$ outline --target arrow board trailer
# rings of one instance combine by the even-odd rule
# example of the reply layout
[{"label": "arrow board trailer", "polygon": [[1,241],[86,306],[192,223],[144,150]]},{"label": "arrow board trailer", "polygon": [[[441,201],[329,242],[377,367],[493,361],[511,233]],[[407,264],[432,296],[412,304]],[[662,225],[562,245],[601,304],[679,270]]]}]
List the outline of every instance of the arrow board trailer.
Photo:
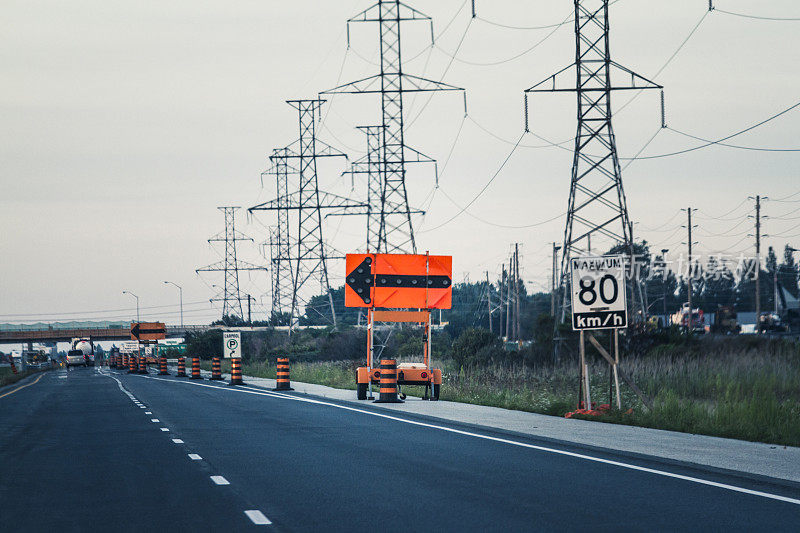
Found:
[{"label": "arrow board trailer", "polygon": [[377,323],[407,323],[422,326],[422,362],[402,362],[397,365],[397,383],[401,398],[405,397],[399,386],[416,385],[425,387],[424,399],[438,400],[442,381],[442,371],[431,366],[431,309],[450,309],[452,300],[452,257],[415,254],[346,254],[345,307],[367,307],[367,351],[366,366],[356,369],[357,399],[364,400],[372,397],[372,386],[380,383],[380,369],[375,367],[377,363],[374,338]]},{"label": "arrow board trailer", "polygon": [[623,256],[581,256],[570,259],[571,278],[572,328],[576,331],[625,328],[628,324],[625,273],[625,260]]},{"label": "arrow board trailer", "polygon": [[223,334],[223,348],[224,358],[241,358],[241,332],[233,332],[225,331]]}]

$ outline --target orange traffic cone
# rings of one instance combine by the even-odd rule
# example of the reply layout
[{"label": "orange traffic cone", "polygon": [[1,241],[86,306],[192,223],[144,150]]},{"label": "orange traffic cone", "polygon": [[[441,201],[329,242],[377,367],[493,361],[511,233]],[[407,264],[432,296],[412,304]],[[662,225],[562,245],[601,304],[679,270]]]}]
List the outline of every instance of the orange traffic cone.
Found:
[{"label": "orange traffic cone", "polygon": [[200,371],[200,361],[199,357],[193,357],[192,360],[191,376],[190,379],[202,379]]},{"label": "orange traffic cone", "polygon": [[282,391],[295,390],[290,385],[290,380],[289,357],[279,358],[277,360],[276,386],[275,391]]},{"label": "orange traffic cone", "polygon": [[211,380],[222,380],[221,371],[221,363],[219,357],[214,357],[212,360],[212,373]]},{"label": "orange traffic cone", "polygon": [[178,360],[178,368],[176,376],[179,377],[187,377],[185,363],[185,357],[179,357]]},{"label": "orange traffic cone", "polygon": [[397,385],[397,371],[395,359],[380,360],[380,378],[379,399],[373,403],[404,403],[398,398]]},{"label": "orange traffic cone", "polygon": [[242,379],[241,358],[231,358],[231,376],[229,385],[242,385],[243,383]]}]

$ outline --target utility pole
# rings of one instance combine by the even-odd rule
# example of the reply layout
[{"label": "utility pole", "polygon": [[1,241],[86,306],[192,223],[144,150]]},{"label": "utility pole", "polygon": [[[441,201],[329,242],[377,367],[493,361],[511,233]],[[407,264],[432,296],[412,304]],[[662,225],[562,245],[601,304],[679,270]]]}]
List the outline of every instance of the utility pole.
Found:
[{"label": "utility pole", "polygon": [[551,295],[551,316],[555,317],[555,299],[556,289],[557,267],[557,261],[558,251],[562,248],[553,241],[552,260],[552,272]]},{"label": "utility pole", "polygon": [[761,202],[768,197],[758,195],[748,198],[755,201],[755,214],[753,218],[755,219],[755,235],[756,259],[755,282],[755,298],[756,322],[755,326],[757,335],[761,333],[760,323],[761,305],[761,290],[760,281],[761,259],[761,217]]},{"label": "utility pole", "polygon": [[693,263],[692,248],[693,244],[692,235],[692,231],[693,227],[692,222],[692,208],[688,207],[686,210],[687,214],[688,249],[688,265],[687,282],[688,304],[687,327],[687,338],[691,337],[693,324],[693,300],[692,296],[693,290],[692,282],[693,274]]},{"label": "utility pole", "polygon": [[[506,271],[506,265],[503,261],[503,276],[500,282],[500,336],[503,337],[503,331],[505,331],[508,337],[508,298],[506,298],[506,303],[504,307],[503,302],[503,294],[507,294],[508,278]],[[503,317],[505,314],[505,322],[503,322]],[[502,308],[505,307],[505,312]]]},{"label": "utility pole", "polygon": [[515,243],[514,263],[515,269],[515,306],[514,315],[515,313],[514,336],[516,341],[520,341],[520,288],[519,265],[519,243]]},{"label": "utility pole", "polygon": [[506,325],[505,334],[507,342],[511,340],[511,326],[510,328],[511,320],[511,290],[514,267],[513,266],[513,255],[510,260],[506,288]]},{"label": "utility pole", "polygon": [[663,325],[665,328],[668,324],[667,313],[666,292],[667,268],[666,254],[669,252],[669,249],[661,249],[662,256],[663,270],[662,276],[663,300]]},{"label": "utility pole", "polygon": [[489,331],[493,333],[492,320],[492,314],[491,291],[491,286],[489,280],[489,273],[487,269],[486,274],[487,300],[488,312],[488,317]]},{"label": "utility pole", "polygon": [[254,271],[261,270],[267,270],[267,268],[238,260],[236,242],[241,241],[252,241],[254,240],[235,229],[235,213],[240,207],[217,207],[224,213],[225,221],[225,230],[208,239],[208,243],[217,242],[225,242],[225,260],[197,269],[196,272],[224,272],[224,287],[222,293],[214,297],[210,301],[223,301],[223,306],[222,316],[236,315],[243,320],[243,314],[238,274],[240,270]]},{"label": "utility pole", "polygon": [[[422,162],[435,163],[433,159],[407,146],[405,140],[404,94],[409,92],[464,91],[464,89],[406,73],[403,68],[401,56],[401,27],[403,22],[426,21],[431,25],[431,44],[433,44],[433,26],[432,19],[419,11],[396,0],[378,0],[375,4],[347,20],[348,49],[350,24],[357,22],[374,22],[380,25],[380,73],[324,91],[319,94],[381,94],[382,136],[380,162],[382,179],[379,212],[379,238],[373,250],[379,253],[416,253],[416,244],[411,217],[406,184],[406,164]],[[464,98],[466,112],[466,94]]]}]

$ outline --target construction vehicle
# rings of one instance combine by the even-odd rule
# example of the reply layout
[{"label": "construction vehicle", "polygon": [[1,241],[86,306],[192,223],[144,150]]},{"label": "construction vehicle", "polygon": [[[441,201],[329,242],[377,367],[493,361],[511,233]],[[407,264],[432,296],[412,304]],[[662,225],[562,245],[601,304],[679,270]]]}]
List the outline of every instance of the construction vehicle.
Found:
[{"label": "construction vehicle", "polygon": [[356,374],[357,388],[357,399],[366,401],[372,385],[378,385],[380,380],[380,368],[375,368],[374,353],[374,331],[376,322],[405,323],[416,323],[423,326],[423,345],[422,362],[402,362],[397,365],[397,375],[398,391],[402,400],[407,396],[402,392],[401,385],[416,385],[426,387],[423,399],[438,400],[442,381],[442,373],[440,369],[431,368],[430,360],[431,354],[431,311],[377,311],[369,308],[368,313],[367,363],[365,367],[359,367]]},{"label": "construction vehicle", "polygon": [[711,327],[711,333],[729,335],[738,335],[741,331],[741,326],[738,321],[738,314],[732,306],[724,306],[720,305],[715,315],[714,323]]},{"label": "construction vehicle", "polygon": [[672,324],[678,325],[683,332],[688,330],[694,333],[705,333],[705,324],[703,310],[698,308],[693,309],[689,312],[689,303],[684,303],[679,311],[676,312],[672,317]]}]

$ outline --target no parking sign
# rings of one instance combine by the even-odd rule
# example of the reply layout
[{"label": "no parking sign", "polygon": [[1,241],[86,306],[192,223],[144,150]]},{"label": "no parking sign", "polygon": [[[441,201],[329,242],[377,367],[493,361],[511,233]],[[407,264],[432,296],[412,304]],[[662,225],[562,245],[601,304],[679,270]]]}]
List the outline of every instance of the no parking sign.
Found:
[{"label": "no parking sign", "polygon": [[223,348],[224,358],[241,358],[241,332],[223,332]]}]

